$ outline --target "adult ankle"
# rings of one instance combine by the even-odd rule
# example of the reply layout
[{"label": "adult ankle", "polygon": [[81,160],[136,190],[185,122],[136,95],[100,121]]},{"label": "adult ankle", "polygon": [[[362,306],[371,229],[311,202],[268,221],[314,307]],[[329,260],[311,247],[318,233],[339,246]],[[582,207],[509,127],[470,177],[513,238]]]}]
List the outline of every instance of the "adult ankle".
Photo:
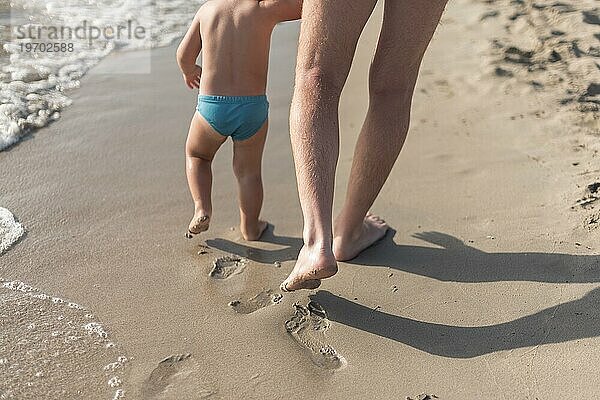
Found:
[{"label": "adult ankle", "polygon": [[316,238],[308,238],[304,237],[304,246],[312,251],[319,251],[325,254],[332,252],[332,239],[328,240]]},{"label": "adult ankle", "polygon": [[334,236],[346,239],[352,239],[360,236],[363,223],[364,217],[357,222],[351,221],[353,220],[343,215],[345,214],[340,214],[336,220],[334,226]]}]

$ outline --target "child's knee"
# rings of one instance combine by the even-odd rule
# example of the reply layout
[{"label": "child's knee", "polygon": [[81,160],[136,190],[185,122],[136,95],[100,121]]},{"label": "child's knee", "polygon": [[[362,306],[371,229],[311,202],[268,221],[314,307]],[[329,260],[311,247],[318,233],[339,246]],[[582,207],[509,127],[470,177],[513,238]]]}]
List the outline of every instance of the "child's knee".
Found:
[{"label": "child's knee", "polygon": [[188,141],[185,148],[186,157],[191,158],[197,159],[201,161],[211,163],[214,157],[214,155],[213,154],[209,154],[196,146],[191,145]]},{"label": "child's knee", "polygon": [[255,168],[251,164],[253,163],[248,163],[244,157],[238,157],[234,155],[232,166],[233,166],[233,170],[235,175],[238,180],[244,178],[257,175],[260,176],[260,169]]},{"label": "child's knee", "polygon": [[246,184],[250,185],[255,184],[261,184],[262,180],[261,171],[259,170],[255,170],[247,168],[243,165],[234,163],[234,173],[238,181],[242,184]]}]

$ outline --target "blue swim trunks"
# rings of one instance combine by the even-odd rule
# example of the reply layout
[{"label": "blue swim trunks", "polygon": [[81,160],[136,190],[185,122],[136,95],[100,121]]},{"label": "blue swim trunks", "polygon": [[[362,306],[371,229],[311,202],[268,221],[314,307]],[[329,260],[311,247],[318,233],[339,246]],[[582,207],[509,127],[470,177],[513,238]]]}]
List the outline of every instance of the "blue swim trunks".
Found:
[{"label": "blue swim trunks", "polygon": [[233,140],[238,141],[249,139],[251,137],[261,129],[268,117],[269,104],[265,95],[255,96],[231,96],[199,95],[198,100],[197,110],[202,117],[208,122],[215,131],[224,136],[231,136]]}]

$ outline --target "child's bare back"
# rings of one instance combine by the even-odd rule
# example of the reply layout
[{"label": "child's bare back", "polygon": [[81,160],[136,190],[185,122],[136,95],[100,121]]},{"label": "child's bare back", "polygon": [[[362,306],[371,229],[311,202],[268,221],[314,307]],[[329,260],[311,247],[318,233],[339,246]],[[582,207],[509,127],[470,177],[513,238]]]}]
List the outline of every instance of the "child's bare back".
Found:
[{"label": "child's bare back", "polygon": [[274,24],[272,16],[268,13],[255,0],[214,0],[208,2],[200,9],[199,16],[202,38],[206,38],[203,49],[203,70],[200,88],[202,93],[228,95],[259,95],[265,93],[267,76],[270,44],[270,39]]},{"label": "child's bare back", "polygon": [[[300,18],[301,0],[209,0],[198,11],[191,26],[178,51],[178,58],[183,66],[191,70],[195,65],[197,55],[195,51],[198,44],[202,52],[202,68],[199,88],[201,93],[207,94],[239,96],[264,94],[266,89],[270,44],[271,35],[276,23]],[[200,38],[200,43],[192,44]]]},{"label": "child's bare back", "polygon": [[[261,171],[262,157],[268,126],[268,102],[265,94],[266,90],[271,35],[276,23],[300,18],[302,0],[210,0],[200,8],[177,51],[177,60],[187,87],[200,90],[197,109],[192,120],[186,144],[186,171],[188,182],[195,206],[195,211],[186,236],[190,237],[208,229],[212,214],[211,190],[212,182],[212,160],[216,152],[229,136],[234,141],[234,172],[238,181],[241,233],[246,240],[257,240],[267,227],[267,223],[259,219],[262,206],[263,194]],[[202,68],[195,63],[202,50]]]}]

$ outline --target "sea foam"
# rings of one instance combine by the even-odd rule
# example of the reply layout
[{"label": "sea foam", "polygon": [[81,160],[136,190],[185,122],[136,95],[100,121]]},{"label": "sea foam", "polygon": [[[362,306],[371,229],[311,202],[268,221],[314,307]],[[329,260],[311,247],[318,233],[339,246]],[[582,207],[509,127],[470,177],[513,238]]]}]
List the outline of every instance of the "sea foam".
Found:
[{"label": "sea foam", "polygon": [[[61,117],[60,111],[71,104],[68,92],[79,87],[81,78],[104,57],[115,50],[130,50],[145,49],[169,45],[182,35],[203,0],[66,0],[58,1],[36,0],[12,0],[9,20],[0,21],[0,41],[6,42],[0,52],[0,151],[14,144],[31,132],[45,126]],[[96,27],[109,27],[127,26],[130,21],[143,28],[147,34],[134,40],[130,37],[109,39],[103,38],[94,40],[93,46],[89,46],[89,38],[83,39],[73,38],[62,41],[75,43],[75,52],[24,52],[20,44],[35,42],[27,35],[27,39],[19,38],[17,28],[63,27],[74,28],[81,26],[84,21]]]},{"label": "sea foam", "polygon": [[2,381],[0,388],[0,399],[28,400],[51,399],[122,399],[125,394],[125,379],[128,368],[128,359],[111,339],[106,329],[91,313],[80,306],[55,296],[46,295],[34,287],[19,281],[6,281],[0,278],[0,374]]},{"label": "sea foam", "polygon": [[0,255],[5,252],[16,242],[21,238],[25,231],[24,227],[20,223],[16,221],[12,213],[8,209],[0,207]]}]

